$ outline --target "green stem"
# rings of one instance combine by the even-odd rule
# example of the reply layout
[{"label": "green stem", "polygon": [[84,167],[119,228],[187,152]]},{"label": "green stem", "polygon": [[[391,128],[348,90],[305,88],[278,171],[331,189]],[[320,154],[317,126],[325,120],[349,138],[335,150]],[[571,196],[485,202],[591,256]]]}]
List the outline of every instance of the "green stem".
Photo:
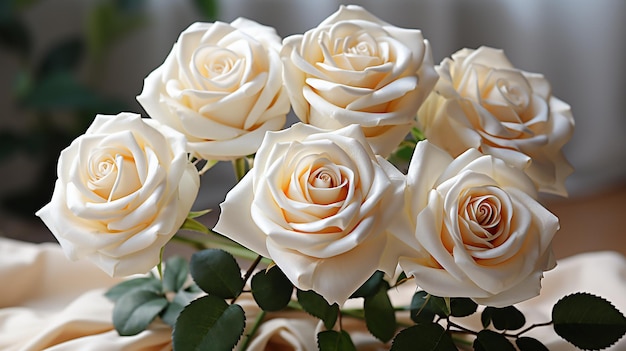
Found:
[{"label": "green stem", "polygon": [[[548,326],[553,324],[552,320],[551,322],[540,323],[534,324],[522,330],[516,334],[504,333],[500,333],[504,336],[510,338],[517,339],[523,334],[537,327]],[[448,319],[448,325],[450,326],[458,329],[462,332],[474,335],[478,335],[478,332],[471,330],[453,322]]]},{"label": "green stem", "polygon": [[247,350],[247,349],[252,338],[256,333],[262,322],[266,314],[266,312],[262,310],[261,311],[255,320],[254,324],[253,324],[252,328],[248,334],[246,334],[245,338],[242,343],[240,350],[243,351]]},{"label": "green stem", "polygon": [[514,335],[511,336],[517,338],[518,338],[523,334],[537,327],[548,326],[549,326],[553,324],[553,321],[549,321],[551,322],[540,323],[534,324],[522,330],[518,333]]},{"label": "green stem", "polygon": [[247,171],[246,157],[241,157],[243,158],[239,158],[232,161],[235,174],[236,178],[238,182],[244,177]]},{"label": "green stem", "polygon": [[177,235],[173,236],[171,240],[177,242],[188,245],[198,250],[201,250],[205,248],[205,246],[204,242],[194,239],[186,237],[181,236],[177,234]]},{"label": "green stem", "polygon": [[[202,250],[212,248],[221,249],[228,252],[233,255],[233,256],[251,261],[257,259],[258,254],[232,241],[228,240],[223,237],[219,236],[206,240],[202,240],[179,235],[177,234],[171,239],[173,240],[190,246],[198,250]],[[262,258],[261,263],[267,264],[272,263],[270,259]]]},{"label": "green stem", "polygon": [[[243,278],[244,285],[244,287],[247,282],[256,268],[263,258],[263,256],[259,255],[257,255],[257,256],[246,272]],[[238,295],[231,300],[231,304],[234,304],[240,295]]]},{"label": "green stem", "polygon": [[478,335],[478,332],[472,330],[464,327],[453,322],[448,319],[447,322],[449,327],[453,327],[459,329],[461,332],[474,335]]}]

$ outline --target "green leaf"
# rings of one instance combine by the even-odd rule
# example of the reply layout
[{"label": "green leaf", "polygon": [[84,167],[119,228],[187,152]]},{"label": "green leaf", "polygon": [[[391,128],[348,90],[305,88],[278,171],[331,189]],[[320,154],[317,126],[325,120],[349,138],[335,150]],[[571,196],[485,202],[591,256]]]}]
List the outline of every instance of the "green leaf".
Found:
[{"label": "green leaf", "polygon": [[386,342],[392,339],[396,331],[396,321],[394,308],[387,293],[388,284],[385,284],[380,286],[377,293],[373,295],[365,297],[364,305],[364,309],[366,325],[371,334],[380,340]]},{"label": "green leaf", "polygon": [[211,209],[205,209],[207,210],[195,211],[190,211],[186,217],[192,219],[200,217],[212,211]]},{"label": "green leaf", "polygon": [[465,317],[470,315],[476,312],[478,307],[477,303],[472,300],[468,298],[450,298],[450,315],[454,317]]},{"label": "green leaf", "polygon": [[318,347],[319,351],[356,351],[356,348],[351,339],[350,335],[345,331],[326,330],[321,332],[317,335],[318,339]]},{"label": "green leaf", "polygon": [[490,325],[492,320],[491,317],[491,313],[489,312],[485,312],[484,309],[482,314],[481,312],[481,323],[483,327],[484,328],[488,328]]},{"label": "green leaf", "polygon": [[497,330],[516,330],[522,328],[526,321],[523,313],[513,306],[509,306],[502,308],[490,307],[486,307],[482,313],[481,320],[485,329],[491,321]]},{"label": "green leaf", "polygon": [[223,298],[233,298],[239,295],[243,289],[244,283],[239,266],[233,256],[227,252],[219,249],[206,249],[193,254],[191,258],[190,267],[191,275],[198,286],[204,291],[210,294]]},{"label": "green leaf", "polygon": [[64,40],[54,46],[45,53],[43,58],[36,71],[36,77],[40,78],[52,72],[62,70],[71,71],[77,68],[83,56],[85,46],[81,37],[71,37]]},{"label": "green leaf", "polygon": [[380,284],[383,283],[384,273],[380,271],[376,271],[375,273],[352,294],[350,298],[356,298],[370,296],[375,294],[378,292]]},{"label": "green leaf", "polygon": [[211,351],[232,350],[243,333],[245,325],[245,315],[243,309],[237,304],[229,305],[222,299],[211,295],[207,295],[193,301],[183,309],[178,318],[173,331],[173,346],[174,350],[196,350]]},{"label": "green leaf", "polygon": [[173,327],[181,311],[193,300],[198,297],[198,292],[183,291],[178,292],[171,301],[163,312],[161,316],[162,320],[167,324]]},{"label": "green leaf", "polygon": [[394,151],[392,156],[395,160],[404,162],[408,162],[410,161],[415,149],[415,143],[411,141],[403,141]]},{"label": "green leaf", "polygon": [[416,323],[428,323],[433,321],[435,314],[429,305],[429,300],[433,296],[422,290],[420,290],[413,295],[410,307],[410,318]]},{"label": "green leaf", "polygon": [[213,20],[217,19],[219,11],[218,10],[218,5],[216,0],[193,0],[196,6],[207,20]]},{"label": "green leaf", "polygon": [[205,225],[200,222],[189,216],[185,219],[185,220],[181,226],[180,230],[187,230],[199,232],[206,234],[210,234],[209,230]]},{"label": "green leaf", "polygon": [[480,331],[474,341],[473,346],[475,351],[515,351],[515,348],[511,342],[507,338],[501,334],[490,330],[484,330]]},{"label": "green leaf", "polygon": [[167,306],[168,302],[166,298],[161,294],[147,290],[135,290],[121,296],[116,302],[113,309],[113,324],[119,335],[124,336],[136,335],[146,329],[149,325],[163,309]]},{"label": "green leaf", "polygon": [[441,317],[447,317],[451,315],[450,307],[449,303],[447,303],[445,298],[435,296],[431,296],[431,298],[429,302],[430,304],[429,308],[431,308],[433,312]]},{"label": "green leaf", "polygon": [[537,340],[533,338],[529,337],[521,337],[517,339],[516,340],[516,344],[520,351],[550,351],[547,347]]},{"label": "green leaf", "polygon": [[267,270],[260,271],[253,276],[251,280],[251,287],[253,298],[262,309],[266,311],[277,311],[286,307],[290,301],[294,287],[277,265]]},{"label": "green leaf", "polygon": [[417,291],[413,296],[410,308],[410,317],[415,323],[431,322],[436,314],[444,318],[450,315],[450,310],[444,298],[431,295],[424,291]]},{"label": "green leaf", "polygon": [[412,351],[416,350],[439,351],[458,351],[449,333],[440,325],[436,323],[422,323],[402,330],[394,339],[390,351]]},{"label": "green leaf", "polygon": [[555,304],[552,311],[552,317],[555,332],[564,339],[581,349],[602,349],[608,347],[618,341],[626,332],[626,317],[608,301],[601,297],[586,293],[576,293],[564,297]]},{"label": "green leaf", "polygon": [[337,319],[339,311],[339,306],[335,303],[331,305],[320,295],[313,291],[312,290],[304,291],[297,289],[296,295],[299,303],[306,312],[320,319],[324,322],[326,329],[332,329]]},{"label": "green leaf", "polygon": [[162,285],[160,280],[154,277],[142,277],[124,281],[110,288],[105,294],[108,299],[114,302],[124,295],[133,291],[139,290],[143,290],[150,291],[157,293],[162,293]]},{"label": "green leaf", "polygon": [[189,272],[188,264],[184,258],[180,256],[174,256],[165,261],[165,269],[163,277],[163,287],[166,292],[176,292],[181,289],[187,280]]},{"label": "green leaf", "polygon": [[418,142],[426,139],[426,137],[424,133],[419,129],[417,127],[413,127],[411,130],[411,135],[415,141],[416,140]]}]

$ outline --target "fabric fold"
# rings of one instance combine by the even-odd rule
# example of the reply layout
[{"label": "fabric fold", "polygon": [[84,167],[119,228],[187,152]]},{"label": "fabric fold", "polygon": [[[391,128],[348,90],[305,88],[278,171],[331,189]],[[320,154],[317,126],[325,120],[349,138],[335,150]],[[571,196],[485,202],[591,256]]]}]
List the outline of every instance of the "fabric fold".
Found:
[{"label": "fabric fold", "polygon": [[[51,243],[35,244],[0,238],[0,341],[0,349],[7,351],[107,351],[112,350],[135,351],[171,351],[171,328],[159,321],[155,321],[148,330],[131,337],[120,337],[112,326],[111,317],[113,304],[102,295],[111,286],[119,282],[120,278],[111,278],[93,265],[72,262],[66,259],[59,245]],[[545,273],[541,295],[516,306],[525,314],[528,325],[549,321],[552,307],[563,296],[577,292],[586,292],[604,297],[623,313],[626,311],[626,257],[616,252],[589,252],[561,260],[555,269]],[[559,338],[550,326],[533,329],[528,335],[539,339],[552,351],[572,350],[572,345]],[[358,350],[369,350],[385,347],[369,336],[361,323],[349,323]],[[409,305],[414,291],[413,284],[406,284],[390,291],[390,297],[395,305]],[[456,321],[465,326],[478,330],[481,324],[479,313]],[[626,349],[626,337],[606,350],[616,351]],[[351,299],[345,307],[361,307],[361,299]],[[408,315],[399,313],[399,321],[409,321]],[[271,333],[260,333],[257,337],[266,339]],[[257,340],[261,343],[269,340]]]}]

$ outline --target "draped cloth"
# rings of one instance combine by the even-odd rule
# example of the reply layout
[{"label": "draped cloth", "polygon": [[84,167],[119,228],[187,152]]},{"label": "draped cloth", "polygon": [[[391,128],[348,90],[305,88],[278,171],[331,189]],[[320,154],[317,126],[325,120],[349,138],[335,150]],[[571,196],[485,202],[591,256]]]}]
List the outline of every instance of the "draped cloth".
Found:
[{"label": "draped cloth", "polygon": [[[86,261],[71,262],[63,254],[59,246],[54,243],[34,244],[0,238],[0,350],[13,351],[33,351],[37,350],[58,351],[65,350],[98,351],[122,350],[127,351],[160,351],[171,350],[171,328],[157,319],[147,330],[133,337],[120,337],[113,328],[111,318],[113,305],[102,294],[121,279],[111,278]],[[550,321],[551,307],[566,294],[582,291],[602,296],[612,302],[622,313],[626,312],[626,257],[614,252],[590,252],[566,258],[560,261],[555,269],[545,274],[541,296],[516,305],[525,314],[528,324]],[[260,350],[270,346],[273,335],[282,334],[286,340],[314,337],[317,322],[311,322],[308,316],[282,315],[261,328],[251,344]],[[527,334],[542,340],[551,351],[573,350],[573,346],[559,338],[550,327],[539,327]],[[345,323],[346,327],[353,328],[353,338],[359,350],[371,350],[389,348],[367,336],[364,327],[358,323]],[[409,304],[414,290],[413,284],[408,283],[390,291],[390,296],[395,305]],[[481,329],[479,314],[456,321],[477,330]],[[626,350],[626,338],[623,338],[609,350]],[[253,304],[248,304],[243,308],[250,312]],[[309,340],[302,345],[316,345]],[[407,317],[399,315],[400,319]]]}]

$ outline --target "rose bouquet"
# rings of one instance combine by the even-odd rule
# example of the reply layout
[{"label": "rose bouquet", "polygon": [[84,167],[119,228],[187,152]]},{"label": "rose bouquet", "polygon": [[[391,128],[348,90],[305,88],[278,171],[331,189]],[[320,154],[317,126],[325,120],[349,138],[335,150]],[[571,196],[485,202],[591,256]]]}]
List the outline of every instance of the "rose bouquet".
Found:
[{"label": "rose bouquet", "polygon": [[[484,47],[460,50],[435,67],[430,46],[419,30],[400,28],[385,22],[358,6],[344,6],[308,32],[281,39],[272,28],[243,18],[228,23],[195,23],[183,32],[162,65],[148,76],[138,100],[151,118],[128,113],[111,116],[98,115],[89,129],[60,154],[57,180],[51,202],[37,213],[57,238],[69,259],[86,258],[114,276],[132,276],[106,293],[115,304],[112,320],[120,336],[137,334],[160,322],[172,327],[172,347],[177,350],[286,349],[352,350],[356,349],[431,350],[543,350],[547,347],[526,333],[537,327],[552,326],[557,334],[581,349],[601,349],[614,344],[626,331],[626,318],[606,300],[579,292],[563,298],[553,308],[551,321],[527,326],[524,314],[513,305],[539,295],[543,272],[556,266],[550,243],[559,228],[558,219],[538,201],[539,193],[566,195],[564,180],[573,171],[560,150],[573,133],[574,121],[568,105],[551,94],[549,82],[541,75],[516,69],[501,50]],[[218,161],[232,161],[238,182],[225,197],[216,226],[208,228],[196,219],[208,211],[191,211],[200,184],[199,177]],[[189,262],[180,257],[163,258],[163,247],[172,239],[197,247]],[[471,330],[456,319],[480,313],[483,329]],[[410,289],[410,302],[392,298],[399,289]],[[285,128],[286,116],[291,109],[301,121]],[[190,230],[205,233],[202,237],[187,235]]]}]

